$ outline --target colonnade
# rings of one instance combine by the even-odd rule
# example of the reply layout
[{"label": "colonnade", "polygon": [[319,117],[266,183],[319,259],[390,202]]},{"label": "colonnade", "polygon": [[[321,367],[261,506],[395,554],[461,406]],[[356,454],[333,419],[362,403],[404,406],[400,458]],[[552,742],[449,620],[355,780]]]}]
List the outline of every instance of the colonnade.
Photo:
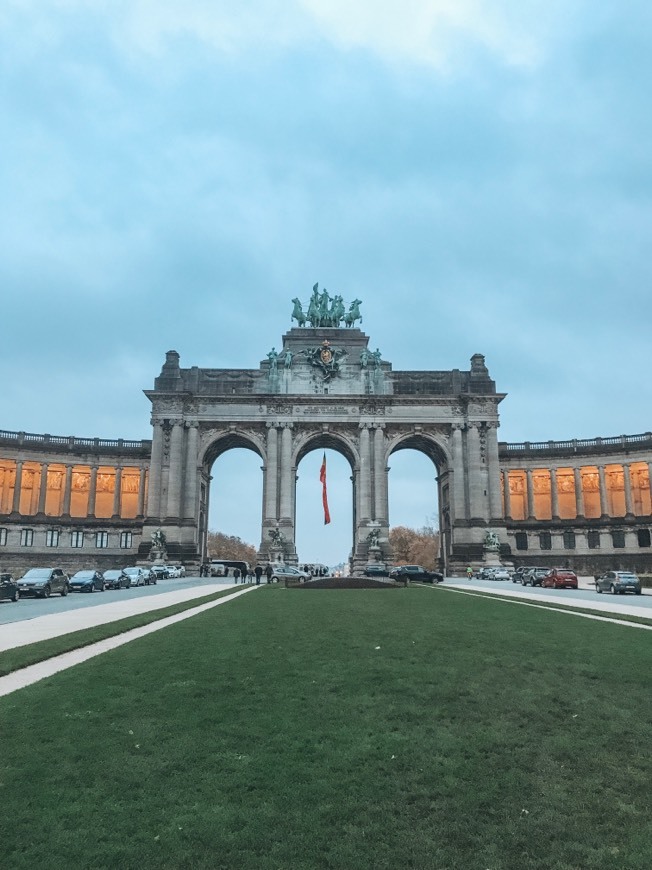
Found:
[{"label": "colonnade", "polygon": [[0,515],[14,514],[26,517],[40,515],[55,517],[83,516],[103,518],[134,518],[145,514],[148,467],[124,464],[108,465],[99,460],[86,464],[56,460],[0,459]]},{"label": "colonnade", "polygon": [[509,521],[550,519],[554,520],[628,516],[649,516],[652,512],[650,481],[652,477],[652,462],[642,461],[617,463],[601,461],[596,464],[579,464],[548,467],[536,466],[502,469],[502,482],[505,518]]}]

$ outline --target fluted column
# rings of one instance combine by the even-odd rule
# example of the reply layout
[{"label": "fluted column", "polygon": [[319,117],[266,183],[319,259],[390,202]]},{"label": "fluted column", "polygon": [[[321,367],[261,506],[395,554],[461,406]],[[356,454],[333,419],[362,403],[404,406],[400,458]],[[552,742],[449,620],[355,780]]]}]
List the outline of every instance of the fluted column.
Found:
[{"label": "fluted column", "polygon": [[360,451],[359,499],[359,513],[358,511],[359,522],[368,522],[371,518],[372,514],[371,507],[371,463],[370,436],[368,424],[364,423],[360,425],[359,445]]},{"label": "fluted column", "polygon": [[164,442],[165,434],[164,436],[163,425],[161,421],[152,420],[153,431],[147,503],[147,517],[159,519],[162,513],[161,503],[162,467]]},{"label": "fluted column", "polygon": [[62,511],[62,515],[66,517],[70,516],[72,485],[72,481],[73,465],[66,465],[64,487],[64,493]]},{"label": "fluted column", "polygon": [[576,509],[576,518],[584,518],[585,507],[584,506],[583,487],[581,471],[581,467],[574,467],[573,471],[574,475]]},{"label": "fluted column", "polygon": [[139,481],[138,502],[137,517],[143,517],[145,509],[145,498],[147,474],[147,470],[145,467],[141,467]]},{"label": "fluted column", "polygon": [[504,505],[504,511],[505,519],[511,519],[512,516],[511,511],[511,496],[509,486],[509,471],[505,470],[503,473],[503,483]]},{"label": "fluted column", "polygon": [[479,424],[473,423],[468,425],[467,434],[467,454],[470,509],[471,519],[489,519],[485,508],[486,502],[483,489],[484,470],[482,466],[480,450],[480,439]]},{"label": "fluted column", "polygon": [[487,424],[485,433],[486,443],[486,452],[489,498],[489,509],[490,519],[495,520],[502,519],[504,515],[503,508],[501,488],[501,473],[500,469],[497,432],[498,424],[492,422]]},{"label": "fluted column", "polygon": [[267,456],[264,468],[264,494],[265,502],[264,519],[270,520],[274,522],[278,521],[278,469],[279,465],[278,448],[278,430],[276,424],[267,424]]},{"label": "fluted column", "polygon": [[557,475],[556,468],[550,468],[550,475],[551,499],[551,515],[553,520],[559,520],[558,486],[557,483]]},{"label": "fluted column", "polygon": [[95,517],[96,502],[98,465],[92,465],[90,471],[90,478],[89,495],[87,511],[87,515],[90,517]]},{"label": "fluted column", "polygon": [[526,469],[526,480],[527,502],[527,514],[526,519],[535,519],[534,497],[533,480],[533,474],[531,469]]},{"label": "fluted column", "polygon": [[291,522],[293,517],[292,493],[295,485],[295,473],[292,467],[292,423],[285,423],[281,431],[281,466],[280,489],[280,519]]},{"label": "fluted column", "polygon": [[20,513],[20,506],[22,486],[22,482],[23,460],[17,460],[16,465],[14,489],[12,507],[12,512],[16,513]]},{"label": "fluted column", "polygon": [[172,425],[170,437],[169,479],[168,483],[167,518],[179,518],[181,513],[181,491],[183,480],[183,460],[184,434],[183,421],[179,419],[169,421]]},{"label": "fluted column", "polygon": [[605,517],[608,516],[608,504],[606,486],[605,466],[601,465],[598,466],[600,501],[600,510],[601,516]]},{"label": "fluted column", "polygon": [[198,480],[199,472],[198,468],[199,454],[199,421],[190,421],[185,424],[187,429],[186,444],[185,479],[183,514],[184,518],[196,519],[198,511]]},{"label": "fluted column", "polygon": [[40,479],[39,494],[37,512],[39,514],[45,514],[45,509],[47,494],[47,483],[49,464],[47,463],[42,463],[41,466]]},{"label": "fluted column", "polygon": [[462,428],[461,424],[452,424],[452,431],[453,482],[452,492],[453,522],[467,519],[466,501],[465,494],[465,477],[462,432]]},{"label": "fluted column", "polygon": [[626,515],[632,517],[634,513],[633,506],[630,466],[627,464],[623,464],[625,501]]},{"label": "fluted column", "polygon": [[375,512],[374,517],[376,521],[384,525],[388,524],[388,502],[387,471],[385,457],[384,423],[376,426],[374,433],[374,484]]},{"label": "fluted column", "polygon": [[121,466],[116,466],[114,480],[114,493],[112,514],[113,518],[119,518],[121,514],[121,499],[122,477],[122,472],[123,470]]}]

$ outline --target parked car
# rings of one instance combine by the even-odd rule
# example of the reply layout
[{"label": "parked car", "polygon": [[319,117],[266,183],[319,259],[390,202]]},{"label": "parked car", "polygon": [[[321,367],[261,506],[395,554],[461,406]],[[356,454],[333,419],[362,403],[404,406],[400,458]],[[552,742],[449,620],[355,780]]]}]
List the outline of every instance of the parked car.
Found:
[{"label": "parked car", "polygon": [[15,602],[19,600],[20,595],[18,585],[10,573],[0,573],[0,600],[9,600]]},{"label": "parked car", "polygon": [[518,566],[512,575],[511,579],[513,583],[522,583],[523,575],[529,570],[527,566]]},{"label": "parked car", "polygon": [[563,568],[551,568],[541,581],[541,587],[552,588],[569,588],[578,589],[578,579],[576,574],[572,570]]},{"label": "parked car", "polygon": [[123,569],[125,574],[130,578],[131,586],[142,586],[151,584],[156,584],[156,578],[150,579],[150,571],[140,567],[128,567]]},{"label": "parked car", "polygon": [[74,574],[69,581],[69,591],[92,592],[105,590],[105,584],[103,576],[98,571],[90,570],[82,570]]},{"label": "parked car", "polygon": [[104,572],[103,576],[106,589],[112,589],[129,588],[131,585],[131,578],[121,569],[112,569]]},{"label": "parked car", "polygon": [[180,565],[167,565],[168,577],[173,578],[180,578],[186,576],[186,571],[184,566]]},{"label": "parked car", "polygon": [[534,567],[529,569],[523,574],[521,582],[523,586],[540,586],[543,579],[546,576],[550,569],[546,567]]},{"label": "parked car", "polygon": [[58,593],[63,597],[67,595],[69,590],[68,581],[68,575],[60,568],[32,568],[18,581],[19,595],[24,596],[30,596],[47,598],[53,593]]},{"label": "parked car", "polygon": [[601,593],[604,591],[609,591],[613,594],[624,594],[627,592],[632,592],[637,595],[643,594],[640,580],[637,575],[631,572],[621,571],[609,571],[595,580],[596,592]]},{"label": "parked car", "polygon": [[389,573],[390,579],[403,580],[419,581],[427,583],[438,583],[443,581],[444,577],[440,572],[433,571],[429,571],[421,566],[417,565],[406,565],[393,568]]},{"label": "parked car", "polygon": [[301,570],[292,566],[276,565],[271,578],[271,582],[285,580],[304,582],[311,579],[311,575],[307,572]]},{"label": "parked car", "polygon": [[477,573],[477,579],[488,580],[492,580],[495,569],[494,567],[482,567]]},{"label": "parked car", "polygon": [[498,567],[493,569],[492,575],[489,579],[496,581],[508,581],[511,576],[509,570],[503,567]]},{"label": "parked car", "polygon": [[376,563],[366,565],[364,571],[364,576],[371,577],[387,577],[389,572],[385,566]]},{"label": "parked car", "polygon": [[166,565],[154,565],[149,570],[149,580],[155,582],[160,579],[165,579],[173,575],[171,567]]}]

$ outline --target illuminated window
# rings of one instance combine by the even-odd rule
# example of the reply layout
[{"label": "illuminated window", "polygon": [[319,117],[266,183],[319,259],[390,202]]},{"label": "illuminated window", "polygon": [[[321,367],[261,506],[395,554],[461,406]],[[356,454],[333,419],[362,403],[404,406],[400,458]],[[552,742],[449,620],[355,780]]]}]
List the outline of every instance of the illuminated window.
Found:
[{"label": "illuminated window", "polygon": [[127,549],[132,547],[132,539],[133,537],[131,532],[122,532],[120,535],[120,548]]},{"label": "illuminated window", "polygon": [[108,548],[109,542],[109,535],[107,531],[96,532],[96,548]]},{"label": "illuminated window", "polygon": [[550,532],[541,532],[539,535],[540,549],[545,550],[552,550],[552,541]]},{"label": "illuminated window", "polygon": [[528,550],[528,537],[526,532],[517,532],[515,535],[515,544],[517,550]]},{"label": "illuminated window", "polygon": [[60,534],[59,530],[46,530],[46,547],[58,547],[59,543],[59,536]]},{"label": "illuminated window", "polygon": [[639,547],[651,547],[651,537],[649,529],[639,529],[637,534],[638,536],[638,543]]},{"label": "illuminated window", "polygon": [[620,530],[616,530],[612,532],[612,540],[614,548],[625,548],[625,538],[624,531]]},{"label": "illuminated window", "polygon": [[21,532],[20,545],[24,547],[31,547],[33,544],[33,537],[34,533],[32,529],[22,529]]},{"label": "illuminated window", "polygon": [[83,531],[71,531],[71,548],[82,548],[84,541],[84,535]]},{"label": "illuminated window", "polygon": [[563,535],[563,544],[565,549],[574,549],[576,545],[575,537],[575,533],[570,530],[564,530]]},{"label": "illuminated window", "polygon": [[0,546],[5,546],[7,542],[7,529],[5,528],[0,528]]},{"label": "illuminated window", "polygon": [[588,548],[593,549],[600,548],[600,533],[595,530],[589,530],[587,536]]}]

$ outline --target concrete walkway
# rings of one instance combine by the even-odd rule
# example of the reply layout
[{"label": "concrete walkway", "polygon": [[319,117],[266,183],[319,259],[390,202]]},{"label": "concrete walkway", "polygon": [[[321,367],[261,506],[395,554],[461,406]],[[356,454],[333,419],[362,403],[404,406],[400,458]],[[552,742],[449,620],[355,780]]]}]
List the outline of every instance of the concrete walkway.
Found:
[{"label": "concrete walkway", "polygon": [[[214,601],[204,603],[175,615],[163,618],[147,625],[123,633],[18,670],[0,678],[0,697],[10,694],[16,691],[115,648],[189,618],[205,611],[232,601],[236,598],[261,587],[253,585],[242,588]],[[123,612],[119,618],[148,610],[159,609],[150,607],[128,613]],[[84,613],[94,613],[96,617],[99,607],[85,609]],[[131,600],[130,605],[136,605],[139,601]],[[185,600],[191,600],[195,596],[186,596]],[[151,602],[152,598],[138,600]],[[105,607],[121,606],[117,603]],[[94,620],[93,625],[102,624]],[[105,622],[115,621],[106,618]],[[179,595],[175,592],[168,595]]]},{"label": "concrete walkway", "polygon": [[156,595],[122,599],[104,604],[45,615],[0,626],[0,652],[95,626],[120,620],[132,616],[164,608],[210,595],[230,587],[221,587],[213,588],[201,586],[160,593]]}]

